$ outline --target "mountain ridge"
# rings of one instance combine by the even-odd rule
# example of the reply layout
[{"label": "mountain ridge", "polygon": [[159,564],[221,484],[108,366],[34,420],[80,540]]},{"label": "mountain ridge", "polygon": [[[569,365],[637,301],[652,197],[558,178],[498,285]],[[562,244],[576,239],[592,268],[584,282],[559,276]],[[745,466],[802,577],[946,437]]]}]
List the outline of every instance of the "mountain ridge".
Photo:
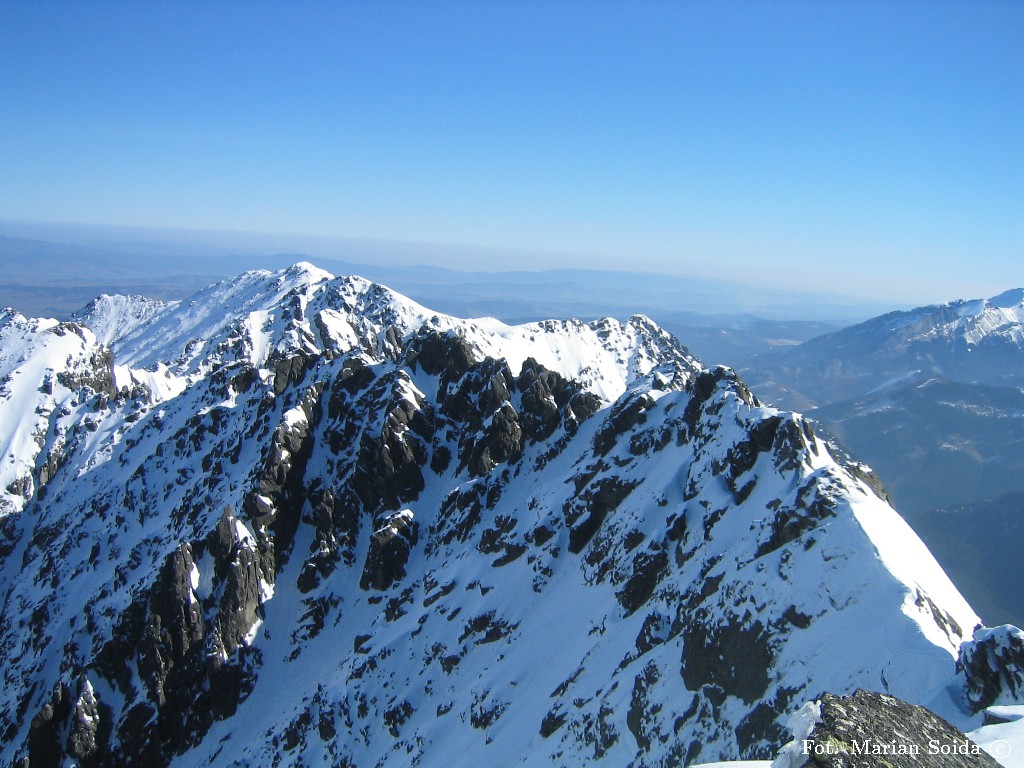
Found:
[{"label": "mountain ridge", "polygon": [[1024,288],[1008,290],[990,299],[957,300],[949,303],[891,312],[799,344],[748,359],[742,367],[755,370],[766,385],[777,383],[800,390],[818,403],[845,400],[889,386],[921,382],[934,375],[961,382],[1020,386],[1024,381]]},{"label": "mountain ridge", "polygon": [[[465,759],[512,765],[542,754],[557,765],[605,757],[627,765],[666,765],[703,758],[769,755],[779,746],[787,711],[823,690],[844,691],[869,684],[924,703],[962,724],[975,722],[954,663],[979,620],[909,528],[884,501],[868,468],[836,459],[803,418],[761,404],[730,369],[705,367],[650,320],[554,321],[515,326],[440,316],[380,286],[299,265],[276,273],[250,273],[155,312],[112,343],[112,357],[94,360],[105,376],[61,381],[40,396],[50,410],[32,474],[20,505],[3,518],[5,596],[0,651],[8,660],[0,712],[5,761],[69,757],[79,765],[136,764],[424,764]],[[42,350],[40,360],[59,371],[65,358]]]}]

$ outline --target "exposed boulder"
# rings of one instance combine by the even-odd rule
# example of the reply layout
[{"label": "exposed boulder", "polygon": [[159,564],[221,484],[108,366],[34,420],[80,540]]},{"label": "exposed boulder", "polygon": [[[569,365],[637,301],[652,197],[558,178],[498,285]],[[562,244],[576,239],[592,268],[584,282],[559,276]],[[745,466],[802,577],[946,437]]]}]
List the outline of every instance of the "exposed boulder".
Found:
[{"label": "exposed boulder", "polygon": [[389,515],[375,528],[360,581],[360,588],[364,590],[385,590],[406,575],[406,566],[411,552],[418,540],[419,526],[413,519],[411,510],[403,510],[397,513]]},{"label": "exposed boulder", "polygon": [[980,628],[974,631],[973,640],[962,644],[957,667],[964,679],[966,693],[972,709],[976,712],[993,705],[1018,704],[1024,703],[1024,631],[1011,625],[1004,625],[993,628]]},{"label": "exposed boulder", "polygon": [[467,372],[474,361],[472,349],[465,339],[451,332],[444,334],[425,326],[408,342],[405,363],[414,369],[418,367],[430,375],[443,374],[442,378],[448,381],[455,381]]},{"label": "exposed boulder", "polygon": [[94,693],[92,685],[84,674],[78,680],[78,695],[72,714],[65,748],[68,756],[78,761],[82,765],[91,765],[104,754],[106,747],[106,739],[109,733],[110,721],[109,712],[103,711]]},{"label": "exposed boulder", "polygon": [[515,461],[521,456],[523,449],[523,434],[515,409],[506,403],[495,411],[479,439],[474,442],[469,461],[469,468],[472,474],[482,476],[501,463]]}]

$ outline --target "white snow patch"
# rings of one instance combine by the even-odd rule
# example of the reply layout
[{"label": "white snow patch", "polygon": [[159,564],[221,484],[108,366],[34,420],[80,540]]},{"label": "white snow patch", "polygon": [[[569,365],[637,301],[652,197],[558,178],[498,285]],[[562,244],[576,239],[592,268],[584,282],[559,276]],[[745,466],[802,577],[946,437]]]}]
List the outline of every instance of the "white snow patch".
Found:
[{"label": "white snow patch", "polygon": [[984,726],[968,733],[968,737],[1006,768],[1024,768],[1024,705],[992,707],[985,711],[998,718],[1008,720],[1008,722]]},{"label": "white snow patch", "polygon": [[264,603],[273,598],[275,591],[274,585],[268,582],[262,577],[262,576],[259,580],[260,602]]},{"label": "white snow patch", "polygon": [[149,368],[132,368],[126,365],[114,365],[114,382],[117,389],[125,387],[132,388],[136,386],[143,386],[149,390],[151,402],[156,403],[164,402],[179,396],[184,392],[188,385],[187,379],[172,373],[165,363],[158,363]]},{"label": "white snow patch", "polygon": [[193,590],[196,596],[200,602],[212,593],[213,587],[213,579],[215,568],[213,555],[207,550],[200,559],[194,565],[194,573],[190,574],[192,578]]},{"label": "white snow patch", "polygon": [[290,429],[298,425],[306,425],[308,422],[307,416],[302,408],[297,406],[287,411],[283,414],[283,423]]},{"label": "white snow patch", "polygon": [[263,623],[262,619],[257,618],[244,637],[242,641],[246,646],[251,646],[255,640]]},{"label": "white snow patch", "polygon": [[807,756],[803,748],[805,739],[808,739],[816,724],[821,721],[821,705],[819,701],[808,701],[798,710],[789,716],[787,720],[787,727],[790,731],[793,739],[783,746],[775,760],[771,763],[771,768],[799,768],[807,761]]},{"label": "white snow patch", "polygon": [[235,531],[237,539],[239,543],[246,546],[251,549],[255,550],[256,546],[256,540],[254,536],[243,522],[237,518],[234,518]]},{"label": "white snow patch", "polygon": [[200,601],[197,595],[197,590],[199,589],[201,578],[199,569],[194,562],[191,566],[189,574],[190,584],[189,599],[192,604],[199,604]]},{"label": "white snow patch", "polygon": [[970,317],[978,315],[984,311],[986,304],[985,300],[977,299],[963,302],[956,310],[959,317]]}]

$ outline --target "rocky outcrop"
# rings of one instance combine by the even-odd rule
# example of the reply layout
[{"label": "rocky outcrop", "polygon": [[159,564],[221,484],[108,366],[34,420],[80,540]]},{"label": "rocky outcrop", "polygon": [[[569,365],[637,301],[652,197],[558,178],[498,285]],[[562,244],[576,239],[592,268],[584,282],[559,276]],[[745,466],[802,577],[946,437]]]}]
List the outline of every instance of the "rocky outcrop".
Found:
[{"label": "rocky outcrop", "polygon": [[[290,556],[292,543],[300,522],[303,507],[307,500],[308,490],[304,484],[305,468],[314,447],[313,430],[321,419],[323,410],[321,399],[323,385],[315,384],[303,392],[297,406],[285,413],[283,421],[274,430],[265,452],[265,459],[254,490],[245,496],[244,511],[248,519],[253,522],[258,541],[263,572],[269,580]],[[261,408],[268,409],[271,399],[263,398]],[[269,414],[263,413],[264,425]]]},{"label": "rocky outcrop", "polygon": [[[88,758],[104,755],[102,765],[164,765],[169,757],[197,743],[215,721],[231,716],[253,685],[255,653],[249,646],[262,619],[262,604],[269,596],[269,586],[264,580],[254,538],[228,508],[214,530],[202,541],[182,544],[167,557],[149,594],[136,600],[114,628],[110,639],[93,659],[90,670],[125,697],[123,711],[113,714],[98,704],[87,681],[79,685],[79,695],[69,721],[68,747]],[[36,719],[44,720],[51,707],[42,709]]]},{"label": "rocky outcrop", "polygon": [[441,375],[441,382],[446,385],[462,377],[474,362],[474,352],[465,339],[453,332],[440,333],[428,327],[422,327],[409,341],[405,358],[407,364],[414,369],[420,368],[429,375]]},{"label": "rocky outcrop", "polygon": [[516,389],[520,392],[523,415],[522,422],[523,430],[528,438],[535,440],[544,440],[551,436],[557,428],[561,419],[561,410],[565,408],[579,392],[579,387],[571,383],[556,372],[547,370],[531,357],[524,361],[519,377],[516,381]]},{"label": "rocky outcrop", "polygon": [[974,631],[973,640],[962,644],[957,666],[964,680],[965,691],[973,711],[979,711],[993,705],[1024,704],[1024,631],[1009,624],[994,628],[980,628]]},{"label": "rocky outcrop", "polygon": [[367,424],[358,436],[358,455],[352,479],[352,488],[360,498],[364,510],[371,515],[383,511],[397,510],[401,504],[413,501],[424,488],[423,468],[429,458],[428,448],[434,432],[433,409],[424,407],[423,401],[411,392],[408,378],[400,371],[380,377],[351,404],[348,420],[357,423],[365,420],[366,408],[371,407],[375,415],[383,413],[383,420],[373,419],[373,425]]},{"label": "rocky outcrop", "polygon": [[818,720],[808,734],[795,734],[799,738],[788,746],[773,764],[774,768],[934,768],[999,768],[999,764],[962,732],[924,707],[910,704],[890,695],[859,690],[850,696],[823,695]]},{"label": "rocky outcrop", "polygon": [[78,768],[97,768],[107,763],[111,716],[109,708],[97,702],[89,677],[83,671],[73,683],[60,683],[55,687],[47,701],[32,719],[29,730],[28,757],[17,762],[18,768],[55,768],[66,764],[64,757],[70,758]]},{"label": "rocky outcrop", "polygon": [[407,510],[402,513],[390,515],[383,520],[372,536],[369,550],[360,583],[362,589],[384,590],[406,575],[406,566],[412,549],[418,541],[418,524],[414,521],[411,513]]},{"label": "rocky outcrop", "polygon": [[[110,350],[97,345],[93,350],[86,362],[80,369],[58,372],[56,377],[59,382],[72,391],[87,387],[96,393],[112,398],[116,396],[117,392],[114,383],[113,369],[114,355]],[[68,334],[74,334],[87,344],[95,342],[80,324],[70,322],[62,322],[48,331],[59,337]]]},{"label": "rocky outcrop", "polygon": [[78,679],[78,696],[72,713],[65,747],[69,757],[78,762],[80,766],[95,765],[107,750],[106,742],[109,737],[110,719],[109,707],[101,707],[96,698],[91,684],[87,676],[83,674]]}]

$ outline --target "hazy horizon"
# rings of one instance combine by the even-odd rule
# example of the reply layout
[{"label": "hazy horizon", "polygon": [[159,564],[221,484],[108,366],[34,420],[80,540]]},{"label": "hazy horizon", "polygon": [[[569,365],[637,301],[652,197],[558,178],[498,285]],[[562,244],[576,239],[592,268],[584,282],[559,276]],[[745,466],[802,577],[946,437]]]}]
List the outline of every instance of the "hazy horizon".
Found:
[{"label": "hazy horizon", "polygon": [[821,289],[903,303],[931,303],[1024,285],[1024,45],[1024,4],[1007,2],[725,3],[417,3],[101,3],[41,2],[7,4],[0,34],[0,168],[0,220],[213,233],[253,233],[278,250],[323,253],[331,240],[415,245],[437,265],[463,269],[576,267],[700,275],[807,290]]},{"label": "hazy horizon", "polygon": [[[818,281],[812,285],[790,284],[783,280],[774,281],[743,274],[724,273],[718,265],[681,265],[660,270],[627,260],[590,260],[586,255],[486,245],[420,242],[364,238],[110,225],[87,225],[63,222],[21,222],[0,219],[0,236],[87,248],[162,260],[182,256],[197,258],[292,257],[302,259],[368,264],[383,268],[424,267],[461,273],[536,273],[574,270],[656,275],[727,283],[750,289],[762,288],[770,292],[816,297],[817,301],[834,301],[841,305],[864,306],[864,310],[847,315],[866,318],[873,313],[963,299],[988,298],[1018,286],[995,281],[958,281],[942,292],[931,282],[921,281],[909,289],[882,283],[877,291],[857,291],[858,283]],[[224,270],[211,269],[211,274],[228,275]]]}]

